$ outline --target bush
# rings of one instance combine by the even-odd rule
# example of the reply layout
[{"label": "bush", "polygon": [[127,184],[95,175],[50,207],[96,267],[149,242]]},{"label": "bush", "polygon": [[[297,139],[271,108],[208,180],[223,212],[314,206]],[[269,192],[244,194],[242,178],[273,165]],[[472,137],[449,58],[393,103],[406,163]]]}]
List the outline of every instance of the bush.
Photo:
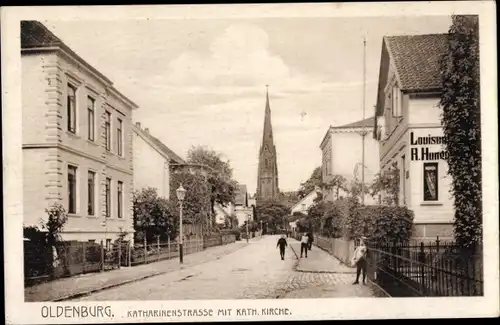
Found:
[{"label": "bush", "polygon": [[346,220],[348,220],[349,212],[349,200],[342,199],[333,202],[325,213],[322,217],[321,224],[322,222],[321,231],[322,235],[337,238],[344,236],[344,225]]},{"label": "bush", "polygon": [[237,241],[241,240],[241,230],[238,228],[234,228],[232,229],[227,230],[223,230],[222,229],[221,234],[228,234],[233,235],[235,236],[235,240]]},{"label": "bush", "polygon": [[361,236],[366,236],[371,244],[376,244],[389,241],[405,242],[409,240],[411,236],[414,215],[412,211],[405,207],[383,206],[364,206],[358,205],[351,208],[351,212],[345,225],[349,232],[348,235],[352,238],[358,238]]}]

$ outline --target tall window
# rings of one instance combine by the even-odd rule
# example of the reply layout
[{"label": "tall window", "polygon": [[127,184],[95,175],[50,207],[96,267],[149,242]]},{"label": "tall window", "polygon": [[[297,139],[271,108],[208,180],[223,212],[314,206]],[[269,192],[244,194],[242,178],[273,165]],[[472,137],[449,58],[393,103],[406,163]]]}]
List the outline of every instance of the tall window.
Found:
[{"label": "tall window", "polygon": [[107,111],[105,113],[105,136],[106,146],[106,150],[109,151],[111,150],[111,124],[111,113]]},{"label": "tall window", "polygon": [[95,137],[95,101],[93,98],[89,97],[87,99],[88,123],[88,138],[90,141],[94,141]]},{"label": "tall window", "polygon": [[77,184],[76,186],[77,178],[77,167],[69,165],[68,168],[68,213],[74,214],[76,213],[77,197],[76,193],[77,189]]},{"label": "tall window", "polygon": [[68,131],[73,132],[71,133],[76,133],[76,88],[70,84],[68,84],[67,91],[67,125]]},{"label": "tall window", "polygon": [[91,216],[95,215],[95,172],[89,171],[88,172],[88,215]]},{"label": "tall window", "polygon": [[123,182],[118,181],[117,184],[118,184],[117,189],[117,202],[118,206],[117,210],[118,214],[118,218],[122,218],[122,214],[123,196]]},{"label": "tall window", "polygon": [[402,95],[400,90],[398,86],[394,86],[392,90],[392,113],[394,117],[398,117],[402,116]]},{"label": "tall window", "polygon": [[423,163],[424,169],[424,189],[423,187],[424,193],[424,201],[438,201],[438,163]]},{"label": "tall window", "polygon": [[122,129],[122,121],[121,119],[117,119],[117,152],[119,156],[122,156],[123,152],[123,148]]},{"label": "tall window", "polygon": [[106,211],[106,216],[108,219],[111,215],[111,192],[110,194],[111,188],[111,180],[110,178],[106,178],[105,191],[105,200],[106,208],[105,213]]}]

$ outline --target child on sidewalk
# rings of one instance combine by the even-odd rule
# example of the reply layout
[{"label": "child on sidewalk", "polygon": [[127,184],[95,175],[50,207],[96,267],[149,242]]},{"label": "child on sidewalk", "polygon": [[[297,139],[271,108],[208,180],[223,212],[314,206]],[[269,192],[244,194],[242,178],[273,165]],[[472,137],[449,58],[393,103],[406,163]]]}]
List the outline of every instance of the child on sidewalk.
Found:
[{"label": "child on sidewalk", "polygon": [[356,279],[353,285],[358,284],[359,284],[359,278],[362,271],[363,277],[363,284],[366,284],[367,261],[366,259],[367,247],[366,248],[365,243],[366,237],[361,236],[360,240],[360,244],[356,249],[354,253],[354,255],[351,262],[354,267],[355,265],[357,269],[356,272]]}]

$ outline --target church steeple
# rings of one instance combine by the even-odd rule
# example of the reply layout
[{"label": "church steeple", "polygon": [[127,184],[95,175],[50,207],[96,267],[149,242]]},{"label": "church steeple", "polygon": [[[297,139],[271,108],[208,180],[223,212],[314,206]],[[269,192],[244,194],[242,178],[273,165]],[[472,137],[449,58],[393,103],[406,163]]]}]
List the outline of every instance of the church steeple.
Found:
[{"label": "church steeple", "polygon": [[263,136],[261,150],[263,149],[265,143],[270,144],[268,145],[274,146],[273,134],[272,130],[271,117],[271,112],[270,108],[269,99],[268,85],[266,85],[266,99],[265,114],[264,119]]},{"label": "church steeple", "polygon": [[258,176],[257,185],[257,203],[271,199],[276,198],[279,192],[278,183],[277,155],[274,143],[271,119],[271,112],[269,98],[268,85],[266,85],[266,100],[264,120],[263,133],[262,141],[259,152]]}]

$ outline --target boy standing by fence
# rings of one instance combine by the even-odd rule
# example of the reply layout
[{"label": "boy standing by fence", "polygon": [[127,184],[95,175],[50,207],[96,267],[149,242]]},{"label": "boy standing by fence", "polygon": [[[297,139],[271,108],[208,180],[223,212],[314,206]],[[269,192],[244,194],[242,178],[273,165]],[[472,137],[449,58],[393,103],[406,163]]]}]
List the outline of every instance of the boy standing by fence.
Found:
[{"label": "boy standing by fence", "polygon": [[367,246],[366,248],[365,243],[366,237],[361,237],[360,240],[360,244],[355,250],[354,255],[351,262],[357,268],[356,273],[356,279],[353,285],[355,284],[359,284],[359,278],[362,271],[363,275],[363,284],[366,284],[367,261],[366,258]]}]

